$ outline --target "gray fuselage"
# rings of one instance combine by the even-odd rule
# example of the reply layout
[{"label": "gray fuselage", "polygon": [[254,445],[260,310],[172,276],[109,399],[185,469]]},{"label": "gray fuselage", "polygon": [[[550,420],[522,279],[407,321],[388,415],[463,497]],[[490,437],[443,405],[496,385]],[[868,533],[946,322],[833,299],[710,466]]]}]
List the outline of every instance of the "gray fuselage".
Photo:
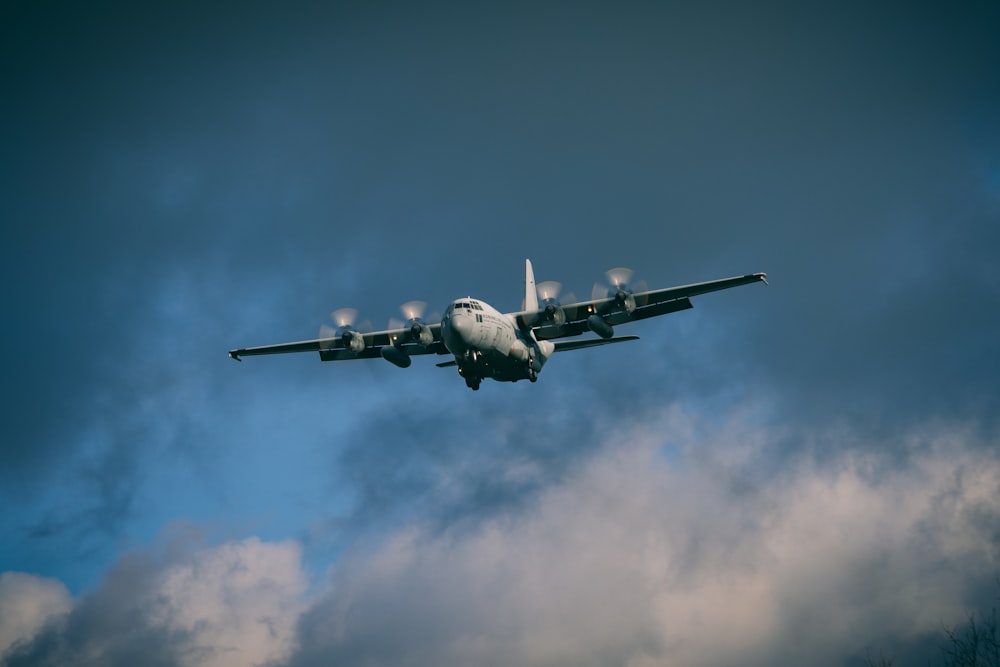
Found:
[{"label": "gray fuselage", "polygon": [[478,386],[478,381],[483,378],[491,378],[498,381],[516,381],[522,379],[534,380],[554,348],[550,341],[536,341],[530,330],[519,330],[513,316],[503,314],[484,302],[469,297],[452,302],[445,311],[441,323],[441,331],[444,344],[455,357],[460,373],[471,387]]}]

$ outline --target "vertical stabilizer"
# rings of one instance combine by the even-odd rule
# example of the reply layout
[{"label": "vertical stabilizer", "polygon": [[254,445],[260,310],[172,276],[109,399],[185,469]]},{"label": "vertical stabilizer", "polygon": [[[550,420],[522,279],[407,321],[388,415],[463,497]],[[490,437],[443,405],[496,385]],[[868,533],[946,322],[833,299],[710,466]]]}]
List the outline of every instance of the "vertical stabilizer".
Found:
[{"label": "vertical stabilizer", "polygon": [[533,269],[530,259],[526,259],[525,270],[525,291],[523,311],[534,311],[538,309],[538,301]]}]

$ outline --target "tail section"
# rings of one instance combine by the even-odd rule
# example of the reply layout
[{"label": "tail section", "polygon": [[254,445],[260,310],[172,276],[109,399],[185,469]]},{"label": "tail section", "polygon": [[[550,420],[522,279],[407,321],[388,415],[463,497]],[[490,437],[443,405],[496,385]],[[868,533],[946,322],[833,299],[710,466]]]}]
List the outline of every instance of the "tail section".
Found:
[{"label": "tail section", "polygon": [[530,259],[526,259],[525,272],[525,293],[523,311],[536,311],[538,308],[538,302],[537,293],[532,265]]}]

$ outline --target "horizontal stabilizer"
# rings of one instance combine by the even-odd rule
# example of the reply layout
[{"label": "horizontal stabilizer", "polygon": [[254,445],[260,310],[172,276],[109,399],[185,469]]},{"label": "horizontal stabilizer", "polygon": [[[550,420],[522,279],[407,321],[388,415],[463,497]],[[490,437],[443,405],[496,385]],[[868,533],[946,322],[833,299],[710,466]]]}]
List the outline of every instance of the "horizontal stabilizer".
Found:
[{"label": "horizontal stabilizer", "polygon": [[586,348],[608,344],[638,340],[639,336],[622,336],[605,339],[601,338],[569,341],[560,341],[554,343],[556,352],[573,350]]}]

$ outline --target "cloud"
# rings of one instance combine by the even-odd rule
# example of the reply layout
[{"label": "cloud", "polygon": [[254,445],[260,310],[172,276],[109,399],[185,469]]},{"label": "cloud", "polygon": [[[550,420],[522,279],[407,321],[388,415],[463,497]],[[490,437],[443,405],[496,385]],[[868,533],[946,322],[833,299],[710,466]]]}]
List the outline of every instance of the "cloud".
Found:
[{"label": "cloud", "polygon": [[29,640],[52,618],[67,613],[71,607],[71,597],[65,585],[56,579],[18,572],[5,572],[0,575],[0,658],[18,643]]},{"label": "cloud", "polygon": [[103,664],[108,665],[147,664],[223,667],[270,663],[286,658],[293,647],[295,622],[302,607],[307,580],[301,568],[301,548],[294,542],[267,543],[255,538],[208,547],[193,548],[190,536],[175,536],[165,547],[126,556],[115,565],[97,590],[80,598],[69,612],[39,631],[30,643],[18,644],[7,657],[8,665],[60,664],[65,665]]},{"label": "cloud", "polygon": [[[751,403],[712,420],[674,403],[652,412],[642,426],[603,432],[591,455],[516,504],[448,523],[425,511],[352,543],[328,568],[309,600],[300,544],[246,539],[205,547],[189,529],[174,529],[154,547],[122,557],[96,590],[79,598],[67,614],[66,591],[43,629],[44,614],[15,634],[24,640],[8,654],[8,664],[123,664],[140,659],[149,664],[212,666],[264,663],[297,667],[326,664],[630,665],[765,665],[794,661],[820,665],[842,664],[874,650],[911,658],[933,646],[943,624],[960,622],[966,610],[985,606],[1000,563],[1000,458],[985,451],[978,429],[930,427],[912,430],[898,445],[911,453],[902,465],[873,442],[836,448],[833,456],[816,456],[817,447],[803,441],[803,454],[777,469],[768,462],[777,433],[760,420],[767,407]],[[39,608],[59,583],[31,577],[26,599]],[[857,433],[821,433],[820,441],[856,438]]]},{"label": "cloud", "polygon": [[784,471],[768,475],[755,468],[772,434],[733,420],[713,426],[675,410],[667,410],[652,428],[633,429],[560,484],[551,485],[528,509],[445,532],[414,522],[396,532],[378,549],[354,554],[331,567],[328,592],[302,617],[299,650],[291,665],[348,664],[623,665],[838,664],[876,648],[904,654],[931,641],[943,622],[957,622],[975,598],[971,591],[991,581],[1000,566],[996,528],[1000,523],[1000,459],[984,457],[963,431],[914,435],[907,445],[914,453],[906,467],[880,469],[881,452],[852,450],[822,463],[808,456]]}]

